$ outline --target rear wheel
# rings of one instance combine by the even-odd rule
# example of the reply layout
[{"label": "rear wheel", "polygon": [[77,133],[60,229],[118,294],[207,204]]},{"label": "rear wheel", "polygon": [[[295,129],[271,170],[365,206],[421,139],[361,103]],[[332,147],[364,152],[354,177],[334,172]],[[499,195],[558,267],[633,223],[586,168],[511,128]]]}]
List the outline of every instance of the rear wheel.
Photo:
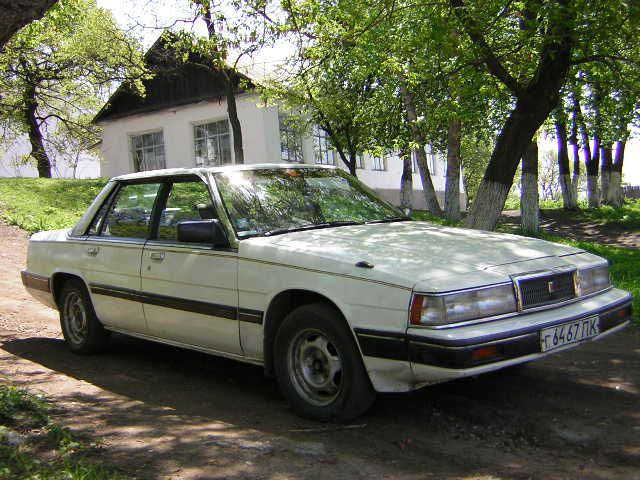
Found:
[{"label": "rear wheel", "polygon": [[78,280],[67,280],[62,288],[60,296],[59,309],[62,332],[68,347],[75,353],[87,354],[102,351],[107,345],[109,335],[97,318],[84,284]]},{"label": "rear wheel", "polygon": [[360,415],[368,409],[375,399],[375,393],[371,385],[358,350],[350,333],[344,324],[339,312],[328,305],[318,303],[299,307],[288,315],[277,332],[275,344],[275,371],[280,386],[292,407],[299,415],[317,420],[332,421],[347,421]]}]

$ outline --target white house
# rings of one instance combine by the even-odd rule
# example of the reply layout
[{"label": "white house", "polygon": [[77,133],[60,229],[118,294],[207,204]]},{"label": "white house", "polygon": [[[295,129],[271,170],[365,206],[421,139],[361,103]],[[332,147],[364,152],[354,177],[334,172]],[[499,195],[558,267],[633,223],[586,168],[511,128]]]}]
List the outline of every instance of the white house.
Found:
[{"label": "white house", "polygon": [[[143,98],[122,87],[115,93],[94,119],[103,129],[101,175],[108,177],[141,170],[234,163],[232,131],[228,118],[224,86],[221,73],[188,64],[178,64],[168,50],[158,41],[147,54],[146,59],[156,72],[155,78],[145,82],[147,95]],[[249,78],[228,69],[235,80],[237,111],[242,130],[244,158],[246,163],[294,162],[343,165],[324,131],[318,128],[303,138],[284,121],[285,116],[276,106],[265,106],[253,89]],[[357,174],[361,180],[393,203],[398,204],[402,164],[397,155],[374,157],[365,154],[360,157]],[[445,163],[441,157],[431,154],[428,160],[435,188],[441,201],[444,197],[445,177]],[[419,175],[414,174],[414,208],[425,208]]]}]

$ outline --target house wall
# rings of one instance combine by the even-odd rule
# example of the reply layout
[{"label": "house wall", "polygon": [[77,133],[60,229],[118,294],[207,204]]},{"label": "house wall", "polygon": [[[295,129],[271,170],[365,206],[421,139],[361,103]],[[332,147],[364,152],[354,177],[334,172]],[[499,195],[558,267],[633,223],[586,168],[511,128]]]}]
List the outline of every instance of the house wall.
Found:
[{"label": "house wall", "polygon": [[[129,116],[103,123],[101,176],[110,177],[134,171],[133,158],[130,147],[130,136],[162,129],[164,141],[166,168],[195,166],[194,136],[193,125],[227,118],[226,101],[215,101],[189,105],[143,114]],[[281,161],[279,124],[277,107],[263,107],[256,95],[244,94],[237,97],[238,115],[242,128],[245,164],[265,163],[277,163]],[[365,168],[357,170],[357,177],[390,202],[398,205],[400,200],[399,190],[402,171],[402,163],[397,155],[387,155],[386,171],[373,171],[371,157],[365,154]],[[440,199],[444,204],[445,166],[442,158],[436,157],[435,169],[432,173],[433,184]],[[425,204],[419,175],[414,173],[414,208],[424,208]],[[315,163],[313,140],[310,135],[303,140],[304,163]],[[336,165],[345,168],[336,153]],[[461,194],[461,205],[465,206],[465,197]]]},{"label": "house wall", "polygon": [[[133,158],[130,145],[130,136],[159,130],[163,132],[166,168],[195,166],[194,134],[193,125],[209,121],[227,119],[226,102],[203,102],[149,113],[130,116],[103,123],[101,176],[110,177],[134,171]],[[277,113],[277,107],[259,108],[256,104],[257,98],[252,95],[240,95],[237,100],[238,116],[242,126],[244,154],[246,163],[261,163],[278,161],[280,157],[280,150]]]}]

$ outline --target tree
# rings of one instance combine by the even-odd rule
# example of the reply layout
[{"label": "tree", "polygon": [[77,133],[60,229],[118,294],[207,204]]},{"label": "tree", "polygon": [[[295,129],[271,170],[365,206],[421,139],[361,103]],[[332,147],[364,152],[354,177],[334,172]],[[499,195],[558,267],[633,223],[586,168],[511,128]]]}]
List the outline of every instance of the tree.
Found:
[{"label": "tree", "polygon": [[[466,222],[467,227],[493,228],[503,205],[520,158],[534,133],[558,104],[561,90],[574,69],[603,68],[614,71],[624,64],[637,71],[638,57],[635,50],[638,34],[638,7],[631,2],[622,1],[536,0],[512,3],[465,0],[451,0],[450,4],[460,24],[460,30],[465,32],[473,46],[469,55],[480,61],[484,68],[509,91],[513,99],[513,108],[503,124],[484,178],[479,190],[478,201],[473,204]],[[601,152],[594,148],[587,169],[591,175]]]},{"label": "tree", "polygon": [[557,154],[559,179],[558,179],[562,194],[563,203],[563,207],[568,210],[573,210],[577,209],[577,190],[572,189],[572,185],[568,147],[567,119],[562,105],[556,111],[554,117],[556,141],[557,141]]},{"label": "tree", "polygon": [[639,30],[640,10],[634,3],[618,2],[597,2],[589,6],[589,24],[582,24],[577,33],[579,40],[573,53],[572,66],[565,89],[564,112],[559,113],[560,118],[571,116],[571,124],[568,142],[572,147],[574,164],[572,186],[576,190],[580,171],[580,166],[578,154],[581,145],[587,173],[587,198],[590,207],[595,207],[603,203],[621,203],[621,163],[616,163],[615,158],[623,161],[624,155],[615,157],[612,153],[615,145],[619,152],[629,135],[629,126],[637,119],[640,100],[640,76],[637,68],[640,63],[640,51],[637,40]]},{"label": "tree", "polygon": [[522,160],[521,193],[521,227],[523,232],[528,233],[538,233],[540,224],[539,213],[538,170],[539,172],[537,139],[531,141],[524,154]]},{"label": "tree", "polygon": [[237,29],[231,29],[231,36],[222,34],[227,23],[226,18],[221,11],[221,5],[211,0],[191,0],[196,7],[196,13],[204,22],[207,28],[209,44],[204,47],[200,44],[199,53],[206,54],[213,67],[220,71],[225,83],[227,110],[233,134],[234,152],[234,159],[236,164],[244,164],[243,140],[241,124],[238,117],[235,90],[237,79],[233,77],[242,54],[238,57],[233,67],[230,71],[227,66],[228,52],[229,47],[240,44],[240,36]]},{"label": "tree", "polygon": [[[462,0],[451,0],[451,5],[463,31],[467,34],[474,47],[474,53],[490,73],[508,89],[514,98],[514,107],[506,120],[500,133],[476,198],[465,222],[465,226],[490,230],[494,228],[505,202],[520,160],[535,133],[558,103],[560,89],[564,83],[570,66],[571,54],[574,45],[575,11],[567,0],[545,3],[530,2],[520,11],[515,9],[504,13],[498,3],[492,3],[490,8],[483,2],[473,3]],[[516,74],[508,69],[506,43],[498,43],[506,37],[510,37],[511,41],[520,38],[524,45],[534,45],[533,49],[527,49],[526,63],[519,62],[515,55],[522,57],[522,49],[509,45],[509,50],[516,53],[508,57],[509,62],[517,65]],[[526,28],[521,28],[519,19],[526,23]],[[492,29],[486,32],[488,25]]]},{"label": "tree", "polygon": [[461,159],[461,126],[460,121],[456,118],[452,118],[449,123],[448,134],[447,167],[445,197],[445,216],[449,219],[455,221],[459,220],[461,216],[459,187],[460,183]]},{"label": "tree", "polygon": [[11,36],[21,28],[31,22],[42,18],[46,11],[54,5],[57,0],[16,1],[12,0],[0,0],[0,10],[3,14],[0,18],[0,52]]},{"label": "tree", "polygon": [[62,134],[81,139],[87,144],[97,142],[98,130],[91,120],[104,98],[118,82],[129,81],[138,86],[145,74],[142,64],[142,56],[137,44],[132,38],[120,30],[108,11],[97,7],[93,0],[61,0],[39,21],[33,22],[13,37],[0,56],[0,122],[14,134],[27,134],[31,147],[30,156],[35,160],[40,177],[51,177],[51,162],[47,149],[48,136]]},{"label": "tree", "polygon": [[357,157],[371,148],[371,120],[367,113],[368,104],[372,99],[374,78],[363,69],[358,69],[350,56],[336,56],[318,64],[313,59],[314,51],[304,51],[305,57],[297,69],[287,72],[287,80],[265,82],[260,89],[263,95],[268,102],[283,103],[293,119],[308,132],[318,127],[326,132],[340,160],[347,168],[351,175],[357,176]]}]

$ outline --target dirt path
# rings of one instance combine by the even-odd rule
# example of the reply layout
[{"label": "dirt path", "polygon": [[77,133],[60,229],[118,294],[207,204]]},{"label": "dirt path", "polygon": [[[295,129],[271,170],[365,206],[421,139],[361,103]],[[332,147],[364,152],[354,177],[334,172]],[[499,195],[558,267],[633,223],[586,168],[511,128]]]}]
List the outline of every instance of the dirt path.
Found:
[{"label": "dirt path", "polygon": [[[617,225],[606,224],[602,222],[576,219],[559,209],[551,209],[549,210],[541,210],[541,220],[540,227],[543,232],[565,238],[581,241],[595,242],[603,244],[620,246],[630,248],[640,248],[640,232],[627,230]],[[499,223],[517,231],[520,227],[520,214],[519,210],[504,211]]]},{"label": "dirt path", "polygon": [[0,300],[0,378],[44,392],[58,403],[58,420],[89,439],[102,439],[101,458],[140,478],[193,479],[223,478],[242,479],[458,479],[606,479],[640,479],[640,329],[634,327],[614,336],[528,366],[430,388],[408,395],[382,396],[367,415],[347,429],[305,421],[291,414],[272,380],[263,378],[260,368],[118,336],[108,354],[80,358],[69,353],[61,340],[56,313],[34,302],[23,289],[18,276],[26,255],[26,235],[18,229],[0,225],[0,285],[4,294]]}]

